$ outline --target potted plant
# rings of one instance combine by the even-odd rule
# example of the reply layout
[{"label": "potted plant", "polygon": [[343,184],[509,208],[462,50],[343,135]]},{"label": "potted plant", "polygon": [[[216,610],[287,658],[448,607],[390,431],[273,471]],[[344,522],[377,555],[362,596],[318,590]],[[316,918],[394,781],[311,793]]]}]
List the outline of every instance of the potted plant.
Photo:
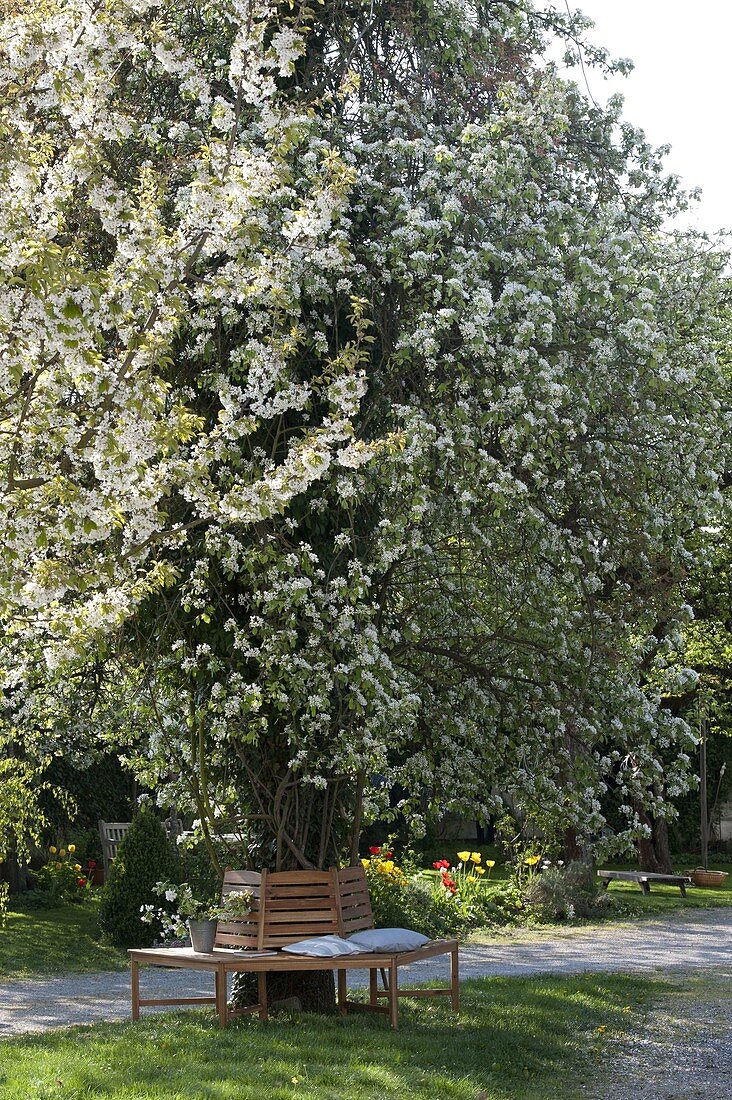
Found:
[{"label": "potted plant", "polygon": [[187,881],[178,885],[168,882],[157,882],[154,891],[166,902],[175,904],[175,910],[171,912],[168,908],[148,905],[142,907],[142,920],[146,923],[159,923],[163,940],[184,939],[187,931],[194,952],[209,953],[213,950],[218,920],[223,919],[234,920],[248,914],[252,906],[252,894],[247,891],[234,891],[221,903],[197,899]]}]

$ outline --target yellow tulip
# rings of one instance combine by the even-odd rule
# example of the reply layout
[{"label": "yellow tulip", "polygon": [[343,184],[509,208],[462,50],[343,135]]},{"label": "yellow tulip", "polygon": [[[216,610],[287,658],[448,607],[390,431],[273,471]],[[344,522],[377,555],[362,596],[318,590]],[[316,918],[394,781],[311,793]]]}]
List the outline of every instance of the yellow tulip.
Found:
[{"label": "yellow tulip", "polygon": [[73,843],[68,846],[68,852],[71,854],[75,853],[76,847]]},{"label": "yellow tulip", "polygon": [[525,861],[527,865],[532,866],[536,865],[540,861],[541,857],[538,855],[530,856],[526,857]]},{"label": "yellow tulip", "polygon": [[364,868],[368,868],[370,866],[370,862],[372,862],[368,859],[361,859],[361,862]]},{"label": "yellow tulip", "polygon": [[75,864],[74,866],[74,870],[78,872],[80,872],[82,869],[80,864]]},{"label": "yellow tulip", "polygon": [[60,857],[63,858],[67,855],[66,850],[63,848],[62,848],[59,853]]},{"label": "yellow tulip", "polygon": [[481,852],[472,852],[470,857],[473,862],[477,864],[481,862]]},{"label": "yellow tulip", "polygon": [[49,846],[49,853],[55,855],[57,852],[57,848],[54,846]]},{"label": "yellow tulip", "polygon": [[470,851],[457,852],[458,859],[463,862],[467,862],[470,858]]},{"label": "yellow tulip", "polygon": [[479,875],[483,875],[486,873],[485,868],[481,867],[476,867],[475,869],[475,873]]},{"label": "yellow tulip", "polygon": [[493,868],[495,865],[495,861],[493,860],[487,860],[485,865],[489,868]]}]

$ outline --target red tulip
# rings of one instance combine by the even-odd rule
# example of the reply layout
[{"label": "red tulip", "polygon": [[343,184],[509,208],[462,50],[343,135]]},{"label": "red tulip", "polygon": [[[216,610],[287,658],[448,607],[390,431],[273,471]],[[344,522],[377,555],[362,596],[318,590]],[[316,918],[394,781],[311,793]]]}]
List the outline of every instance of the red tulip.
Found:
[{"label": "red tulip", "polygon": [[88,868],[92,870],[96,869],[97,864],[95,860],[89,860],[88,863]]},{"label": "red tulip", "polygon": [[371,846],[369,849],[370,854],[373,855],[379,855],[381,852],[381,846]]},{"label": "red tulip", "polygon": [[85,887],[87,882],[86,878],[79,878],[77,881],[77,885],[81,888]]}]

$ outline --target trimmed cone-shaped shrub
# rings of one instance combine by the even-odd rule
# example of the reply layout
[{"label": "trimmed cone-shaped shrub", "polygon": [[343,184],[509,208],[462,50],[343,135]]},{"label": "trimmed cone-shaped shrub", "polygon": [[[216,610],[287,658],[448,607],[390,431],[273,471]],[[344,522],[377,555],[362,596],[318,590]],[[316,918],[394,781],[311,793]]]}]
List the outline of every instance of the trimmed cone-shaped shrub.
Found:
[{"label": "trimmed cone-shaped shrub", "polygon": [[102,931],[111,943],[122,948],[152,946],[155,939],[155,929],[141,921],[141,906],[148,904],[159,904],[161,900],[153,894],[153,887],[159,880],[172,880],[176,873],[176,862],[170,843],[161,823],[150,809],[143,808],[135,817],[119,847],[104,890],[100,919]]}]

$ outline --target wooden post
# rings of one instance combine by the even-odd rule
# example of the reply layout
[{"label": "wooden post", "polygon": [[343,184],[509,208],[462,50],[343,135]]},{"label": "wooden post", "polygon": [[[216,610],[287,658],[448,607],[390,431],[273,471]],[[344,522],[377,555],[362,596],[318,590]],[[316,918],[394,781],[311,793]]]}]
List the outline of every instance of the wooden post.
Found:
[{"label": "wooden post", "polygon": [[219,964],[215,972],[216,1009],[218,1016],[219,1027],[224,1029],[227,1025],[227,976],[223,964]]},{"label": "wooden post", "polygon": [[457,945],[452,949],[451,956],[451,1004],[454,1011],[458,1012],[460,1007],[459,984],[459,968],[458,947]]},{"label": "wooden post", "polygon": [[377,969],[371,968],[369,972],[370,978],[369,982],[370,998],[370,1005],[378,1005],[378,974]]},{"label": "wooden post", "polygon": [[708,847],[709,835],[707,781],[707,748],[706,737],[707,733],[706,718],[700,715],[700,793],[701,857],[702,867],[708,870]]},{"label": "wooden post", "polygon": [[258,922],[257,949],[261,951],[264,947],[264,938],[266,914],[266,885],[267,873],[265,869],[261,874],[259,904]]},{"label": "wooden post", "polygon": [[263,971],[258,973],[258,999],[260,1007],[259,1012],[259,1016],[260,1020],[267,1020],[268,1016],[268,1003],[267,980],[267,973]]},{"label": "wooden post", "polygon": [[392,959],[389,969],[389,1011],[390,1025],[393,1030],[398,1029],[398,970],[396,960]]},{"label": "wooden post", "polygon": [[139,1002],[140,998],[139,981],[139,963],[136,961],[131,961],[131,989],[132,1011],[132,1020],[135,1021],[139,1020],[140,1012],[140,1007]]},{"label": "wooden post", "polygon": [[337,973],[338,975],[338,1002],[339,1012],[341,1016],[347,1015],[347,975],[345,969],[340,968]]}]

